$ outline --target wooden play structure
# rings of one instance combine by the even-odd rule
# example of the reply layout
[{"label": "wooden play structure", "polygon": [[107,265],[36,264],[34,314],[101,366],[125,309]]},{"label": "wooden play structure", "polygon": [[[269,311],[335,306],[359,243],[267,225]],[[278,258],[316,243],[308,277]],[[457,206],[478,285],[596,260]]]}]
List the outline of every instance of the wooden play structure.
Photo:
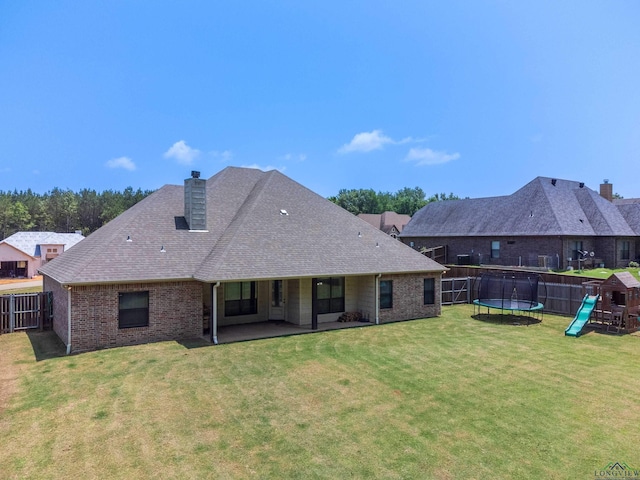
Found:
[{"label": "wooden play structure", "polygon": [[631,333],[637,331],[640,326],[640,322],[638,318],[640,314],[640,283],[631,273],[625,272],[613,273],[607,280],[594,280],[583,283],[583,295],[600,295],[597,303],[590,318],[589,325],[593,327],[606,329],[606,331],[615,331],[619,333]]}]

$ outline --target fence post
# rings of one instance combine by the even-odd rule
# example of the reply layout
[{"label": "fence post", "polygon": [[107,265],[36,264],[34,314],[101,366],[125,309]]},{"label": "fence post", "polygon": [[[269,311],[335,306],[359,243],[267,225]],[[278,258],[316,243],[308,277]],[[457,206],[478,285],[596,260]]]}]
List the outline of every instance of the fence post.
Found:
[{"label": "fence post", "polygon": [[15,328],[15,296],[10,294],[9,299],[9,333],[13,333]]}]

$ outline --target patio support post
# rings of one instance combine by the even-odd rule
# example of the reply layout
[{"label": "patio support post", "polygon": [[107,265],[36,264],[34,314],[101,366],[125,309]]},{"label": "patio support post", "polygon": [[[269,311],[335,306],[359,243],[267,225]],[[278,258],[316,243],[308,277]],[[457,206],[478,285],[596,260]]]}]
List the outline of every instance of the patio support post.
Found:
[{"label": "patio support post", "polygon": [[312,278],[312,330],[316,330],[318,329],[317,296],[317,286],[318,278]]},{"label": "patio support post", "polygon": [[220,285],[220,282],[218,282],[212,285],[212,294],[211,323],[212,321],[211,330],[211,339],[212,343],[216,345],[218,344],[217,331],[217,290]]},{"label": "patio support post", "polygon": [[379,326],[379,280],[382,274],[378,274],[374,279],[375,287],[375,324]]}]

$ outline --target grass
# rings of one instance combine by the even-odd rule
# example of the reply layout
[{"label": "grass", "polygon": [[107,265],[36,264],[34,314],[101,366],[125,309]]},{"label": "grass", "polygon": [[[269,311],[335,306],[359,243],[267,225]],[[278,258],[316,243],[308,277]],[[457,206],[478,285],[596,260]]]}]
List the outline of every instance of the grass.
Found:
[{"label": "grass", "polygon": [[599,268],[593,269],[587,269],[566,271],[557,271],[553,273],[557,273],[567,275],[588,277],[602,279],[607,279],[610,275],[614,273],[627,272],[631,273],[636,279],[640,280],[640,269],[636,268],[613,269]]},{"label": "grass", "polygon": [[0,295],[22,294],[23,293],[35,293],[42,292],[44,288],[40,287],[27,287],[11,289],[3,290],[0,291]]},{"label": "grass", "polygon": [[169,342],[107,350],[65,357],[49,333],[0,335],[0,351],[2,392],[0,396],[0,478],[433,478],[551,479],[590,478],[612,461],[640,467],[640,407],[640,337],[590,333],[576,339],[562,335],[571,319],[545,314],[543,322],[528,326],[514,325],[510,316],[472,317],[474,309],[465,305],[444,308],[441,318],[201,348]]}]

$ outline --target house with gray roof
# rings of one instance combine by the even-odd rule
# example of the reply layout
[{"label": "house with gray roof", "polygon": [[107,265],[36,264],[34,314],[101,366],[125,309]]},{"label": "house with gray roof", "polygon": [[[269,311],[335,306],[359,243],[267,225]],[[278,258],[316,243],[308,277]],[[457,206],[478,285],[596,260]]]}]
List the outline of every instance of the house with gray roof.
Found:
[{"label": "house with gray roof", "polygon": [[32,278],[41,266],[71,248],[84,238],[80,233],[28,232],[17,232],[0,242],[0,277]]},{"label": "house with gray roof", "polygon": [[401,233],[404,227],[410,220],[411,216],[405,214],[401,214],[391,211],[387,211],[380,214],[363,214],[365,213],[358,214],[358,217],[364,220],[389,235],[395,238]]},{"label": "house with gray roof", "polygon": [[291,324],[312,331],[324,322],[335,322],[344,312],[357,312],[372,323],[429,317],[440,315],[440,279],[445,267],[429,259],[277,171],[228,167],[205,181],[196,171],[181,185],[164,186],[86,238],[78,246],[42,267],[44,290],[54,292],[54,330],[72,352],[166,340],[178,340],[206,335],[217,344],[219,327],[275,321]]},{"label": "house with gray roof", "polygon": [[446,253],[444,263],[500,265],[554,268],[578,268],[601,265],[611,268],[625,267],[640,255],[640,204],[632,202],[617,203],[613,201],[611,184],[606,181],[597,193],[581,182],[542,177],[537,177],[511,195],[485,198],[432,202],[417,212],[398,238],[415,249],[426,251],[441,247]]}]

